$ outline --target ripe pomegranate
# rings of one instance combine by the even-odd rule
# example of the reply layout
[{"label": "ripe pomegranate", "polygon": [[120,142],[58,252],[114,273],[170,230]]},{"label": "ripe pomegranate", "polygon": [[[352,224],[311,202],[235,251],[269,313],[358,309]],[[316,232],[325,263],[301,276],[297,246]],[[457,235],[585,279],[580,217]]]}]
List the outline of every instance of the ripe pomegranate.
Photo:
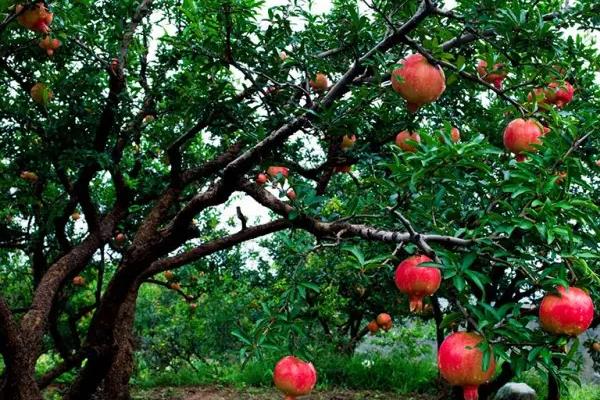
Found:
[{"label": "ripe pomegranate", "polygon": [[574,287],[565,288],[561,286],[557,288],[558,294],[550,293],[545,295],[541,303],[539,310],[540,323],[543,329],[552,334],[561,335],[576,336],[587,330],[591,324],[594,316],[594,306],[591,297],[584,290]]},{"label": "ripe pomegranate", "polygon": [[49,35],[45,37],[39,42],[39,46],[47,52],[48,56],[53,56],[55,50],[59,48],[61,46],[61,42],[57,39],[52,39]]},{"label": "ripe pomegranate", "polygon": [[487,68],[487,62],[484,60],[480,60],[477,66],[477,71],[480,78],[489,83],[491,83],[498,89],[502,89],[502,81],[507,77],[507,73],[504,69],[504,64],[495,64],[493,70],[488,73]]},{"label": "ripe pomegranate", "polygon": [[376,322],[380,328],[381,327],[384,331],[388,331],[392,328],[393,324],[393,323],[392,319],[390,315],[386,313],[382,313],[377,316],[376,321]]},{"label": "ripe pomegranate", "polygon": [[537,120],[533,119],[525,120],[521,118],[517,118],[509,123],[504,132],[503,141],[506,148],[517,155],[517,161],[525,161],[525,156],[521,153],[527,151],[529,152],[536,151],[534,144],[539,145],[542,143],[540,137],[544,135],[544,130],[542,125]]},{"label": "ripe pomegranate", "polygon": [[528,93],[528,97],[527,98],[528,102],[537,102],[538,105],[543,105],[547,103],[546,95],[546,91],[543,88],[539,87],[538,88],[534,88],[531,92]]},{"label": "ripe pomegranate", "polygon": [[[460,132],[457,127],[452,127],[450,132],[451,136],[451,139],[453,143],[456,143],[460,141]],[[445,142],[445,137],[442,135],[440,135],[439,138],[440,143],[444,144]]]},{"label": "ripe pomegranate", "polygon": [[433,295],[439,288],[442,280],[442,276],[440,270],[434,267],[425,267],[419,266],[421,263],[432,262],[430,258],[424,255],[416,255],[407,258],[398,265],[395,274],[395,281],[396,285],[401,292],[409,296],[410,312],[423,312],[423,297]]},{"label": "ripe pomegranate", "polygon": [[379,326],[376,320],[374,320],[368,323],[367,328],[371,334],[372,335],[376,334],[378,332],[379,328]]},{"label": "ripe pomegranate", "polygon": [[17,20],[22,26],[33,31],[47,34],[50,32],[50,28],[53,18],[53,13],[49,12],[44,3],[40,1],[29,7],[23,11],[23,5],[16,5],[16,12],[21,14],[17,18]]},{"label": "ripe pomegranate", "polygon": [[126,236],[122,233],[118,233],[115,237],[115,241],[118,245],[122,245],[125,241],[126,240]]},{"label": "ripe pomegranate", "polygon": [[30,89],[30,94],[33,100],[37,103],[41,105],[46,106],[53,97],[53,93],[45,84],[41,83],[37,83]]},{"label": "ripe pomegranate", "polygon": [[321,91],[326,90],[329,86],[329,82],[327,76],[323,73],[320,72],[316,74],[315,78],[310,80],[309,83],[312,88],[316,91]]},{"label": "ripe pomegranate", "polygon": [[73,285],[78,286],[83,286],[85,283],[85,278],[79,275],[77,276],[75,276],[72,280]]},{"label": "ripe pomegranate", "polygon": [[267,169],[267,173],[271,178],[277,177],[278,174],[281,174],[284,178],[288,178],[289,169],[285,167],[279,166],[271,166]]},{"label": "ripe pomegranate", "polygon": [[351,171],[351,166],[349,165],[339,165],[334,167],[334,172],[339,173],[350,173]]},{"label": "ripe pomegranate", "polygon": [[343,150],[341,151],[346,151],[353,147],[356,141],[356,136],[354,135],[348,136],[350,135],[345,135],[342,139],[342,141],[339,147]]},{"label": "ripe pomegranate", "polygon": [[35,183],[38,179],[38,177],[36,173],[29,171],[22,171],[20,174],[20,178],[21,178],[31,183]]},{"label": "ripe pomegranate", "polygon": [[174,283],[176,282],[172,283],[169,286],[171,289],[176,291],[181,290],[181,285],[178,283]]},{"label": "ripe pomegranate", "polygon": [[596,352],[600,352],[600,342],[594,342],[592,345],[592,350]]},{"label": "ripe pomegranate", "polygon": [[438,352],[438,366],[441,374],[452,386],[462,386],[465,400],[478,400],[478,386],[489,381],[493,377],[495,370],[495,360],[492,353],[489,367],[484,372],[483,367],[483,351],[477,347],[484,339],[475,333],[466,332],[456,332],[447,337],[442,343]]},{"label": "ripe pomegranate", "polygon": [[167,280],[172,280],[174,277],[175,276],[173,272],[169,270],[168,270],[164,272],[163,275]]},{"label": "ripe pomegranate", "polygon": [[556,82],[550,83],[546,92],[546,98],[548,102],[554,104],[559,108],[561,108],[568,103],[572,101],[574,94],[574,88],[568,81],[564,81],[564,83],[560,84]]},{"label": "ripe pomegranate", "polygon": [[294,189],[291,188],[287,190],[286,195],[292,201],[296,199],[296,197],[297,197],[295,192]]},{"label": "ripe pomegranate", "polygon": [[423,55],[419,54],[413,54],[401,61],[401,66],[392,72],[391,80],[393,89],[401,95],[407,102],[407,107],[410,112],[415,112],[423,105],[437,100],[445,90],[445,78],[443,70],[438,66],[431,65]]},{"label": "ripe pomegranate", "polygon": [[317,377],[316,371],[312,363],[307,363],[293,356],[286,356],[277,363],[274,369],[274,373],[273,377],[275,385],[279,390],[283,392],[285,396],[285,400],[294,400],[299,396],[310,394],[316,383]]},{"label": "ripe pomegranate", "polygon": [[406,130],[400,132],[396,137],[395,141],[396,145],[400,147],[403,151],[410,152],[416,152],[417,148],[413,145],[407,142],[408,139],[415,142],[420,143],[421,140],[419,134],[415,132],[410,132]]},{"label": "ripe pomegranate", "polygon": [[79,220],[81,216],[79,212],[75,211],[71,214],[71,218],[74,222],[75,221]]},{"label": "ripe pomegranate", "polygon": [[260,173],[257,175],[256,182],[258,185],[262,185],[264,184],[268,181],[268,177],[267,175],[263,173]]}]

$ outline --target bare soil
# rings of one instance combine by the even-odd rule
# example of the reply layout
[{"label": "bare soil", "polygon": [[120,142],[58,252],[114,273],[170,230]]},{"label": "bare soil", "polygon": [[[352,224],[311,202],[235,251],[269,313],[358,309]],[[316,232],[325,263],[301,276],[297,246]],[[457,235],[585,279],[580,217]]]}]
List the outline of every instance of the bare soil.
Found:
[{"label": "bare soil", "polygon": [[[215,386],[203,387],[165,388],[152,389],[147,391],[138,391],[133,396],[133,400],[279,400],[284,397],[275,390],[265,389],[250,388],[242,390],[231,388]],[[312,395],[303,397],[298,399],[305,400],[436,400],[436,397],[419,394],[415,395],[400,395],[392,393],[388,393],[369,391],[355,391],[338,389],[331,391],[317,391]]]}]

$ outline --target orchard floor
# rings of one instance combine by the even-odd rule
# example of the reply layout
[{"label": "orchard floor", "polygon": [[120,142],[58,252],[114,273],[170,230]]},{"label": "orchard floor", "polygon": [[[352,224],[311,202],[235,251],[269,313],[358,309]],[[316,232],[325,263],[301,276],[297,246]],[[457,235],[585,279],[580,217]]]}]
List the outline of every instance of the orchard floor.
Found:
[{"label": "orchard floor", "polygon": [[[179,388],[167,388],[153,389],[146,391],[141,391],[134,393],[133,400],[277,400],[284,397],[275,390],[248,388],[243,390],[213,386],[207,387]],[[400,397],[399,394],[368,391],[353,391],[340,389],[338,390],[322,392],[320,390],[313,395],[300,398],[303,400],[415,400],[436,400],[439,398],[425,395],[405,396]]]}]

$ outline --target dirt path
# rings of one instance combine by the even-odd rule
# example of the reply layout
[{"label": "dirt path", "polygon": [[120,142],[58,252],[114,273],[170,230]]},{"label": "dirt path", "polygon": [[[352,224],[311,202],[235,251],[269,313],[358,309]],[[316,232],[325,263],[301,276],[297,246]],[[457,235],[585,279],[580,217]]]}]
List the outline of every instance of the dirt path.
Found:
[{"label": "dirt path", "polygon": [[[284,398],[281,394],[274,390],[250,388],[243,391],[231,388],[226,388],[214,386],[208,387],[180,388],[162,388],[136,392],[133,397],[134,400],[278,400]],[[368,391],[352,391],[339,389],[339,390],[324,392],[316,391],[313,395],[301,398],[304,400],[433,400],[435,398],[423,395],[407,396],[402,396],[392,393],[384,393]]]}]

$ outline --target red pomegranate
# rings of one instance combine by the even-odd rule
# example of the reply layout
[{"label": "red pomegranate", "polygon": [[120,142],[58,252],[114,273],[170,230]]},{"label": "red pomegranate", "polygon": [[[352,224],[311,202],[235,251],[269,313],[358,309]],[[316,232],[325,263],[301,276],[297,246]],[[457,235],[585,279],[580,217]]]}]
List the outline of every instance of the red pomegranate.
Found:
[{"label": "red pomegranate", "polygon": [[376,322],[378,325],[380,327],[387,331],[387,330],[391,329],[393,323],[390,315],[386,313],[381,313],[376,317]]},{"label": "red pomegranate", "polygon": [[447,337],[442,343],[438,352],[438,366],[441,374],[452,386],[462,386],[465,400],[478,400],[478,386],[489,381],[493,377],[495,370],[495,359],[492,352],[489,367],[484,372],[483,367],[483,352],[478,346],[484,339],[477,334],[468,332],[456,332]]},{"label": "red pomegranate", "polygon": [[285,394],[285,400],[295,400],[297,396],[301,396],[309,394],[315,386],[317,378],[317,373],[312,363],[307,363],[293,356],[286,356],[279,361],[275,366],[273,379],[276,387]]},{"label": "red pomegranate", "polygon": [[320,72],[316,74],[315,78],[309,81],[309,85],[316,91],[322,91],[327,89],[329,85],[329,82],[327,76],[323,73]]},{"label": "red pomegranate", "polygon": [[507,73],[504,69],[504,64],[495,64],[493,70],[488,73],[487,68],[487,62],[484,60],[480,60],[477,66],[477,71],[480,78],[489,83],[491,83],[498,89],[502,89],[502,81],[507,77]]},{"label": "red pomegranate", "polygon": [[268,180],[268,179],[267,175],[263,173],[259,173],[256,178],[256,182],[258,185],[262,185],[265,184]]},{"label": "red pomegranate", "polygon": [[53,55],[55,50],[59,48],[61,46],[61,42],[57,39],[53,39],[48,35],[39,42],[39,46],[47,52],[48,56],[52,56]]},{"label": "red pomegranate", "polygon": [[415,142],[420,143],[421,140],[419,134],[415,132],[410,132],[406,130],[399,133],[396,137],[395,141],[396,145],[400,147],[403,151],[410,152],[416,152],[417,148],[413,145],[407,142],[407,140],[411,140]]},{"label": "red pomegranate", "polygon": [[395,272],[395,281],[396,285],[401,292],[409,296],[410,312],[422,312],[423,308],[423,297],[434,294],[439,288],[441,283],[442,277],[440,270],[434,267],[423,267],[418,265],[422,263],[433,262],[430,258],[424,255],[415,255],[406,259],[399,264]]},{"label": "red pomegranate", "polygon": [[542,143],[540,137],[544,135],[544,130],[542,125],[537,120],[533,119],[525,120],[521,118],[517,118],[509,123],[504,132],[503,141],[506,148],[517,155],[517,161],[523,161],[526,157],[521,153],[527,151],[529,152],[536,151],[534,144],[539,145]]},{"label": "red pomegranate", "polygon": [[24,5],[16,5],[16,12],[20,13],[17,19],[19,23],[26,28],[39,33],[49,33],[51,24],[53,19],[53,13],[49,12],[44,2],[40,1],[30,6],[23,12]]},{"label": "red pomegranate", "polygon": [[552,334],[561,335],[575,336],[579,335],[588,329],[592,322],[594,315],[594,306],[591,297],[584,290],[574,287],[565,288],[561,286],[557,288],[558,294],[549,293],[544,296],[539,309],[539,313],[540,323],[543,329]]},{"label": "red pomegranate", "polygon": [[345,135],[342,139],[342,141],[339,147],[343,150],[341,151],[346,151],[353,147],[356,141],[356,136],[354,135]]},{"label": "red pomegranate", "polygon": [[[453,143],[456,143],[460,141],[460,132],[457,127],[452,127],[450,133],[451,139]],[[445,137],[442,135],[440,135],[439,138],[440,143],[444,144],[445,142]]]},{"label": "red pomegranate", "polygon": [[75,276],[72,280],[73,285],[77,286],[81,286],[85,285],[85,278],[79,275],[77,276]]},{"label": "red pomegranate", "polygon": [[373,335],[379,330],[379,326],[376,320],[374,320],[368,323],[367,328],[372,335]]},{"label": "red pomegranate", "polygon": [[289,169],[285,167],[281,166],[270,166],[267,170],[267,174],[272,177],[277,177],[278,173],[279,174],[286,178],[288,177]]},{"label": "red pomegranate", "polygon": [[287,190],[286,195],[291,201],[295,200],[297,196],[293,188],[291,188]]},{"label": "red pomegranate", "polygon": [[419,54],[413,54],[401,61],[401,66],[392,72],[391,80],[393,89],[401,95],[407,102],[407,107],[410,112],[416,112],[419,108],[425,104],[433,102],[439,98],[446,88],[444,72],[439,66],[431,65],[423,55]]},{"label": "red pomegranate", "polygon": [[546,98],[548,102],[554,104],[559,108],[561,108],[568,103],[572,101],[574,94],[574,88],[568,81],[564,81],[564,83],[560,84],[556,82],[550,83],[546,92]]}]

